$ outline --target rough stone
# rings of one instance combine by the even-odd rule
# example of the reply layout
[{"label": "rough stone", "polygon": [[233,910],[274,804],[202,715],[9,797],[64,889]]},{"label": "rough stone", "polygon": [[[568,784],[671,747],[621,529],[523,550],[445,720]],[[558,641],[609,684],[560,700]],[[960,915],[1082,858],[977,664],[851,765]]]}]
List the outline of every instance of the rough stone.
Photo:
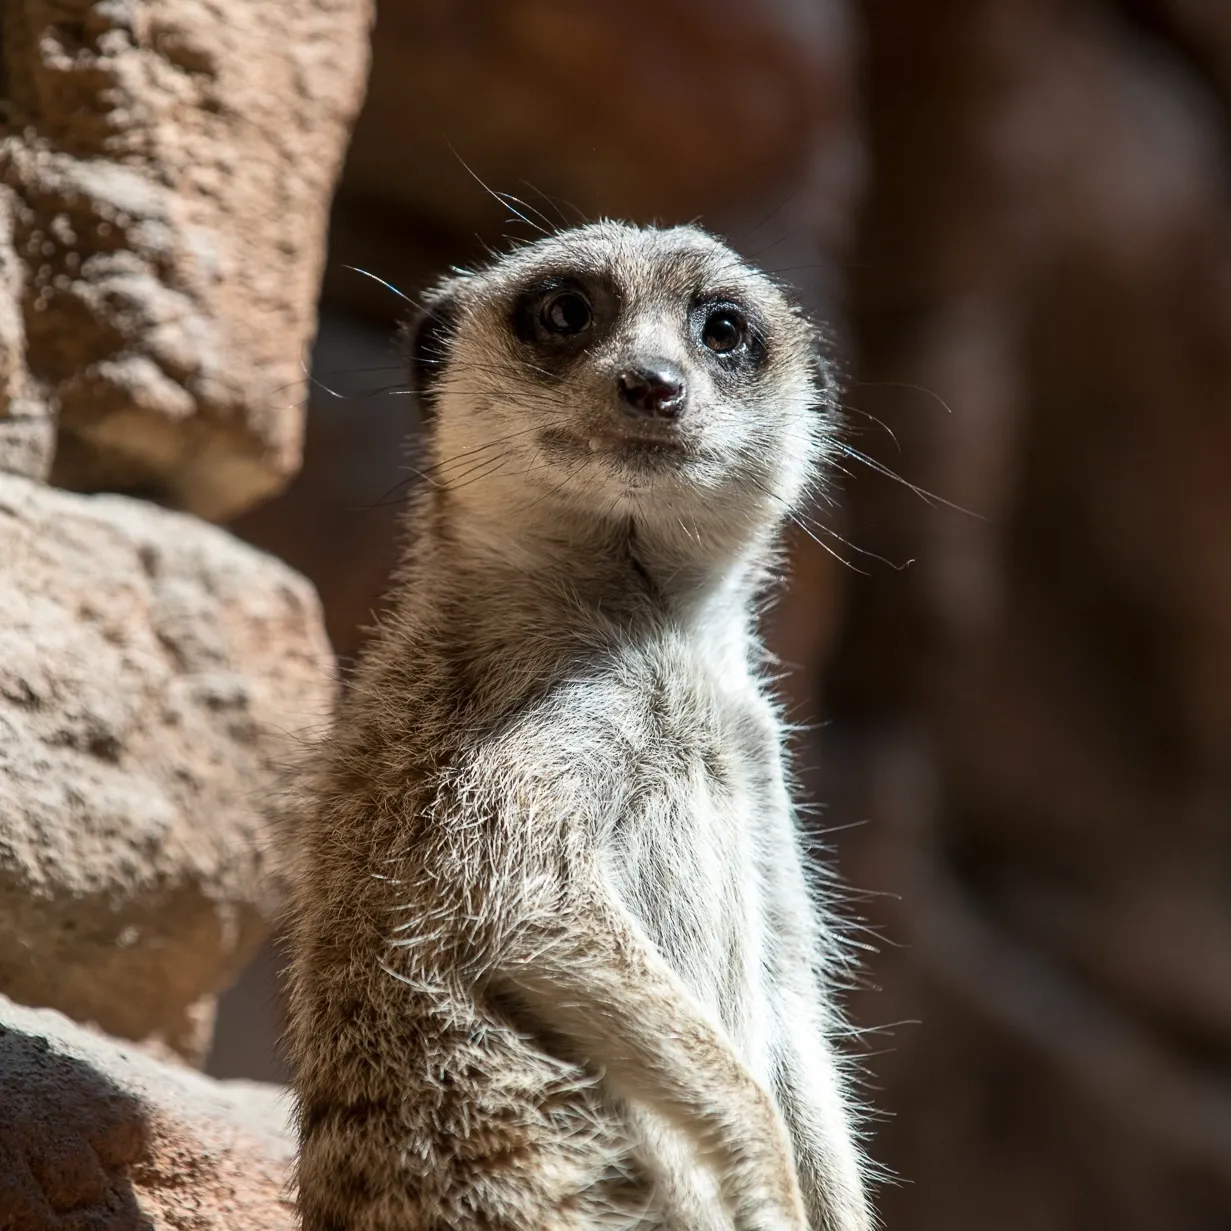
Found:
[{"label": "rough stone", "polygon": [[0,475],[0,871],[0,990],[23,1003],[54,1007],[126,1039],[152,1038],[197,1061],[208,1045],[214,994],[231,980],[259,941],[276,906],[267,872],[265,802],[298,731],[325,718],[331,694],[331,662],[313,589],[287,567],[198,520],[119,496],[83,497]]},{"label": "rough stone", "polygon": [[278,489],[298,467],[302,432],[303,355],[312,335],[329,200],[366,71],[369,0],[291,0],[275,5],[234,5],[215,0],[179,0],[154,6],[131,0],[14,0],[4,6],[0,59],[0,182],[9,192],[0,203],[0,351],[0,467],[32,474],[48,468],[47,420],[54,410],[59,426],[51,479],[62,487],[143,494],[214,520],[229,516]]},{"label": "rough stone", "polygon": [[13,252],[13,229],[16,204],[14,194],[0,185],[0,471],[44,480],[50,471],[54,450],[55,424],[50,405],[25,366],[25,331],[20,306],[24,295],[25,269]]},{"label": "rough stone", "polygon": [[288,1100],[280,1087],[244,1082],[217,1082],[179,1065],[158,1062],[137,1049],[75,1025],[56,1011],[23,1008],[0,996],[0,1219],[4,1231],[126,1231],[132,1228],[163,1231],[290,1231],[297,1223],[284,1185],[294,1143],[287,1126]]}]

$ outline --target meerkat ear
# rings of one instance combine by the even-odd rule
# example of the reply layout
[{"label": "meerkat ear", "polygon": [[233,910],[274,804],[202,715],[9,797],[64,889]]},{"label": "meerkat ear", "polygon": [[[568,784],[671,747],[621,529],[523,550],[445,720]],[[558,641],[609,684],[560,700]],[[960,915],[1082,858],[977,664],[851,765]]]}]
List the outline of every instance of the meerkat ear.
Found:
[{"label": "meerkat ear", "polygon": [[402,332],[410,379],[410,387],[416,398],[421,416],[426,419],[434,413],[439,382],[448,365],[454,331],[459,313],[455,287],[450,283],[443,283],[425,296],[418,313],[404,324]]}]

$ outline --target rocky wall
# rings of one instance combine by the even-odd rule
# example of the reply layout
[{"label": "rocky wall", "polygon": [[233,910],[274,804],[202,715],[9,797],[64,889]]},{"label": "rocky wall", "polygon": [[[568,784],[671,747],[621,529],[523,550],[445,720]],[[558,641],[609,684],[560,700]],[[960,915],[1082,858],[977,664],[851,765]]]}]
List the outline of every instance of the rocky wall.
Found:
[{"label": "rocky wall", "polygon": [[82,491],[117,490],[148,497],[216,520],[233,514],[282,488],[299,466],[301,448],[303,361],[312,336],[330,198],[366,75],[368,6],[358,0],[283,0],[276,4],[236,5],[217,0],[184,0],[154,5],[135,0],[12,0],[3,7],[0,131],[0,338],[3,342],[0,463],[23,474],[50,473],[55,484]]},{"label": "rocky wall", "polygon": [[291,1147],[278,1088],[223,1085],[194,1071],[211,1047],[216,1000],[266,936],[280,904],[270,825],[280,779],[306,734],[328,719],[336,675],[315,590],[299,573],[207,522],[230,516],[279,490],[298,470],[303,424],[303,359],[313,337],[330,199],[366,75],[370,13],[366,0],[294,0],[250,7],[210,0],[12,0],[0,7],[0,1228],[16,1231],[74,1227],[291,1227],[294,1215],[284,1188]]}]

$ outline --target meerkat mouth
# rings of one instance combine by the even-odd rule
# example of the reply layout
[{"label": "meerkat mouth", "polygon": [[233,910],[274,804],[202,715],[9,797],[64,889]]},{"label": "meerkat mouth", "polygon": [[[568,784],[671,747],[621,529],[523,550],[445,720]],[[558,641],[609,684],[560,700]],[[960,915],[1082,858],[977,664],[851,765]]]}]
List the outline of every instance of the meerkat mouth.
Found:
[{"label": "meerkat mouth", "polygon": [[608,451],[647,451],[655,453],[668,453],[676,455],[686,455],[691,452],[684,443],[677,438],[630,432],[601,432],[590,435],[585,443],[588,450],[593,453]]},{"label": "meerkat mouth", "polygon": [[559,429],[551,429],[543,434],[542,442],[545,447],[575,455],[579,454],[620,458],[635,457],[641,459],[658,458],[680,460],[692,457],[694,451],[676,434],[669,435],[651,430],[625,430],[605,428],[586,433],[574,432]]}]

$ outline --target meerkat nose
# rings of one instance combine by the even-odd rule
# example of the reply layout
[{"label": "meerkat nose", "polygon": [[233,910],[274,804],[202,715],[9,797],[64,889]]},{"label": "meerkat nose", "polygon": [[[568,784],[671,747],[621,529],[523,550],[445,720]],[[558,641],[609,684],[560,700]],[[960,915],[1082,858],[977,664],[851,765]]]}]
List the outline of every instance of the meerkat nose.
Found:
[{"label": "meerkat nose", "polygon": [[618,379],[619,394],[627,413],[634,418],[670,420],[678,418],[683,409],[686,398],[686,386],[683,374],[676,365],[666,360],[653,360],[647,363],[630,367],[621,373]]}]

